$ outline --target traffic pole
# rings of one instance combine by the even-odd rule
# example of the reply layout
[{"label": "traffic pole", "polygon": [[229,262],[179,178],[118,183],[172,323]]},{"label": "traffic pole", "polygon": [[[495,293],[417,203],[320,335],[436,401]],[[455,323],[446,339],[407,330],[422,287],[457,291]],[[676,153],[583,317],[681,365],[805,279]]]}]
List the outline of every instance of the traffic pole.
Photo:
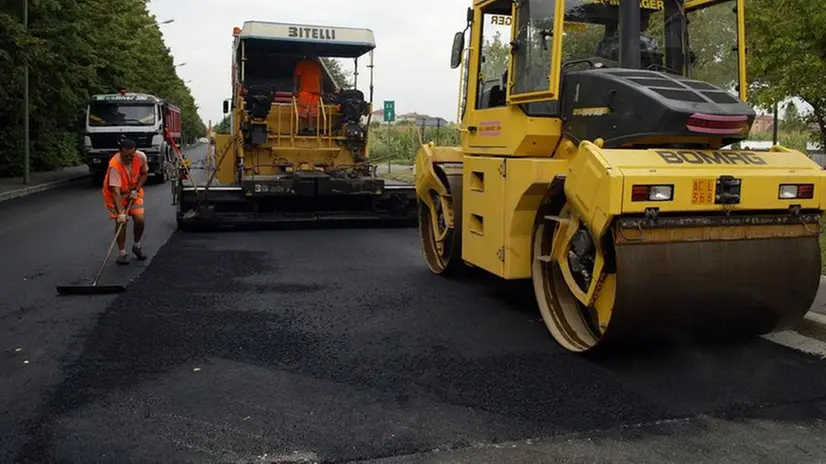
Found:
[{"label": "traffic pole", "polygon": [[[30,111],[29,82],[29,64],[27,55],[24,65],[24,168],[23,184],[30,184],[30,140],[29,115]],[[28,37],[28,0],[24,0],[23,4],[24,28]]]}]

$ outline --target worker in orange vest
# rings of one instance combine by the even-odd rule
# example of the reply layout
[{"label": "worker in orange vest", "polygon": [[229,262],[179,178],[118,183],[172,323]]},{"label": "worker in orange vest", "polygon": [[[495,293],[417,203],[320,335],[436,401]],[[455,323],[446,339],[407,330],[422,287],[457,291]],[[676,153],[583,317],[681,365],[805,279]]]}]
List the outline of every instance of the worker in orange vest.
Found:
[{"label": "worker in orange vest", "polygon": [[[146,260],[147,258],[142,249],[141,240],[145,227],[143,186],[148,178],[148,161],[145,153],[136,150],[136,143],[128,138],[121,141],[119,152],[112,156],[109,162],[108,169],[104,178],[103,191],[104,202],[109,214],[109,218],[116,220],[116,232],[119,225],[127,223],[127,215],[132,216],[134,223],[133,229],[134,241],[132,251],[139,260]],[[118,264],[129,264],[128,256],[125,250],[126,234],[125,225],[118,234],[117,242],[119,249]],[[132,207],[126,211],[131,199]]]},{"label": "worker in orange vest", "polygon": [[[298,133],[316,133],[316,122],[318,114],[318,107],[321,93],[322,67],[319,61],[306,56],[297,64],[294,74],[294,88],[298,95],[298,106],[299,128]],[[302,130],[303,127],[307,127],[307,131]]]}]

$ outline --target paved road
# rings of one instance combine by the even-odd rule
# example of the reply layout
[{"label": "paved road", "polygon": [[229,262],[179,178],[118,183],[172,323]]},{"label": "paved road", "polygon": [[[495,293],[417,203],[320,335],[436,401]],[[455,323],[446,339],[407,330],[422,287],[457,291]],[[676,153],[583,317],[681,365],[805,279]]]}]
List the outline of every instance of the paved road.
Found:
[{"label": "paved road", "polygon": [[[99,186],[85,181],[70,186],[0,203],[0,302],[0,430],[13,432],[0,434],[0,462],[10,462],[15,450],[25,443],[26,421],[35,416],[43,401],[64,378],[64,368],[82,353],[86,332],[94,328],[107,306],[115,300],[115,296],[56,297],[56,286],[89,283],[96,273],[112,239],[114,230],[104,210]],[[147,230],[142,243],[151,256],[147,262],[134,261],[126,267],[109,266],[100,283],[127,283],[150,265],[152,256],[167,240],[175,230],[175,219],[169,184],[145,187]],[[127,246],[131,248],[132,234],[130,224]],[[190,157],[203,149],[199,147],[189,152]]]},{"label": "paved road", "polygon": [[3,261],[24,263],[1,271],[0,364],[0,462],[282,462],[291,460],[421,462],[455,459],[461,462],[666,462],[822,462],[826,457],[826,361],[764,340],[727,348],[674,347],[641,357],[589,360],[564,353],[551,341],[533,303],[529,284],[502,285],[490,279],[450,281],[431,275],[423,264],[415,230],[337,230],[175,234],[167,186],[149,190],[150,248],[164,244],[147,264],[112,270],[113,282],[137,276],[126,293],[116,297],[55,298],[54,286],[92,273],[110,238],[96,189],[72,189],[0,206],[0,217],[14,219],[0,224]]}]

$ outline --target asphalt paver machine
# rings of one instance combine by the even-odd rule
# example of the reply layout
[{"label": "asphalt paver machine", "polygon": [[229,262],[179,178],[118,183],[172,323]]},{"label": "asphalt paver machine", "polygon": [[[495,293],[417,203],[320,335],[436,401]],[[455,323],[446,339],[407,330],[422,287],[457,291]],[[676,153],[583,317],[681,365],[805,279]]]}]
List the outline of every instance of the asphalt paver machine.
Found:
[{"label": "asphalt paver machine", "polygon": [[[415,190],[413,186],[379,178],[370,159],[368,145],[370,116],[372,108],[374,35],[369,29],[249,21],[233,31],[232,98],[224,102],[224,112],[231,116],[231,133],[214,135],[214,169],[208,169],[206,174],[179,182],[177,198],[179,226],[183,228],[316,222],[376,223],[391,226],[416,226]],[[296,68],[304,60],[315,60],[323,70],[313,130],[309,132],[302,126],[301,101],[294,79]],[[342,88],[325,63],[325,59],[351,59],[355,66],[355,88]],[[359,59],[369,56],[369,99],[358,88]]]}]

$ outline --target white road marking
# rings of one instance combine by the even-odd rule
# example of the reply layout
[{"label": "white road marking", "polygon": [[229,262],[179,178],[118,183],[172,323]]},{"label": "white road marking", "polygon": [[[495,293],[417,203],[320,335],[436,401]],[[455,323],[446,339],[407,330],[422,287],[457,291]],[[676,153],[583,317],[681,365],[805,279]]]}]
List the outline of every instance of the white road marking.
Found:
[{"label": "white road marking", "polygon": [[778,344],[806,353],[816,355],[822,358],[826,359],[826,343],[820,341],[809,337],[804,336],[795,332],[787,331],[763,336],[763,338]]},{"label": "white road marking", "polygon": [[826,325],[826,316],[813,312],[809,311],[811,312],[807,313],[805,317],[811,321],[812,321],[819,324]]},{"label": "white road marking", "polygon": [[[775,343],[806,353],[818,356],[822,358],[826,359],[826,342],[818,339],[806,336],[792,330],[766,335],[763,338]],[[826,325],[826,316],[812,312],[808,312],[805,317],[808,320],[817,324]]]},{"label": "white road marking", "polygon": [[317,454],[313,452],[297,451],[293,451],[291,454],[277,455],[270,457],[266,454],[260,458],[265,459],[269,462],[288,463],[318,463],[320,460]]}]

